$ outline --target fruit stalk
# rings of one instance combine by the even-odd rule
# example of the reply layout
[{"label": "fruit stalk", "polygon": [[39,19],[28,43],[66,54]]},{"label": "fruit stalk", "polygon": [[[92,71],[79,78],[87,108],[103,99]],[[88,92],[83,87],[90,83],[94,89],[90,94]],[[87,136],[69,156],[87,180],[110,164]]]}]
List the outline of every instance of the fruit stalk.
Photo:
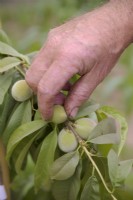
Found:
[{"label": "fruit stalk", "polygon": [[67,123],[67,127],[71,130],[77,139],[79,144],[82,146],[84,142],[77,133],[73,127],[73,123],[69,121]]}]

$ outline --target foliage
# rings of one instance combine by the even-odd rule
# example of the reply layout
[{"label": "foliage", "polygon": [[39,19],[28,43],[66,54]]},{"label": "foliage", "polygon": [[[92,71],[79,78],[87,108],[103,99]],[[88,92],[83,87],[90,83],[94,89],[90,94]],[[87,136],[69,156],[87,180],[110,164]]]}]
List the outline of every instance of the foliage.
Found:
[{"label": "foliage", "polygon": [[[52,121],[48,122],[42,121],[38,108],[37,100],[34,94],[30,99],[23,102],[14,101],[11,95],[11,88],[16,80],[20,80],[25,78],[25,73],[30,65],[30,59],[28,56],[21,54],[9,45],[3,42],[0,42],[0,72],[0,80],[2,84],[0,103],[0,127],[2,139],[7,148],[7,156],[6,156],[10,169],[13,185],[12,187],[15,192],[15,183],[18,179],[18,177],[22,177],[23,182],[25,178],[25,174],[29,165],[31,168],[30,181],[25,183],[25,187],[20,193],[18,199],[28,199],[28,195],[32,192],[33,199],[36,198],[41,200],[42,196],[47,200],[58,200],[62,199],[71,200],[84,200],[90,199],[98,200],[106,198],[116,200],[116,199],[120,200],[121,190],[122,188],[126,188],[125,181],[132,168],[133,160],[120,161],[120,154],[126,140],[127,128],[127,124],[125,120],[118,111],[108,106],[101,106],[90,99],[81,107],[75,119],[71,120],[70,119],[60,124],[56,124]],[[60,149],[57,140],[59,132],[66,127],[71,130],[78,142],[78,146],[73,152],[63,153]],[[91,132],[86,140],[82,139],[75,130],[74,121],[83,117],[93,119],[97,124]],[[12,58],[12,62],[5,62],[8,58]]]}]

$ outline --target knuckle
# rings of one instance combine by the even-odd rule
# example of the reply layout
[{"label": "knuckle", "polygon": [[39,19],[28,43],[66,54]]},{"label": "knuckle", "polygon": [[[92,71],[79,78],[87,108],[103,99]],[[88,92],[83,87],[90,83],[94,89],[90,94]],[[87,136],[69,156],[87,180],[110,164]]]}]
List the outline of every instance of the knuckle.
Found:
[{"label": "knuckle", "polygon": [[53,37],[55,35],[57,28],[54,28],[50,30],[48,34],[49,37]]},{"label": "knuckle", "polygon": [[57,44],[59,44],[61,40],[61,38],[59,34],[54,30],[51,30],[48,35],[47,41],[50,46],[57,46]]}]

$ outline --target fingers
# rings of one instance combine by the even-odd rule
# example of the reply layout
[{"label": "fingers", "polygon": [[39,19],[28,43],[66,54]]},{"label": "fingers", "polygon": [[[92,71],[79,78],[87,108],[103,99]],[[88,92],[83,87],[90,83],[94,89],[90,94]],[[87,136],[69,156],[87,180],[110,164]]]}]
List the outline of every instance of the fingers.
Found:
[{"label": "fingers", "polygon": [[63,105],[66,97],[63,93],[58,93],[60,94],[57,94],[56,98],[55,96],[54,104],[57,105]]},{"label": "fingers", "polygon": [[49,68],[45,73],[38,85],[38,102],[40,111],[45,120],[51,119],[53,110],[53,106],[55,103],[55,101],[56,97],[64,87],[65,86],[66,88],[66,85],[71,77],[78,72],[78,68],[73,65],[72,67],[71,64],[73,62],[69,62],[66,58],[66,60],[56,60]]},{"label": "fingers", "polygon": [[101,73],[102,70],[101,69],[99,65],[98,65],[92,69],[89,73],[81,77],[74,85],[70,91],[68,97],[66,98],[65,105],[65,109],[69,117],[75,117],[76,114],[78,110],[82,103],[84,103],[89,97],[93,91],[97,86],[103,79],[105,77],[105,73]]},{"label": "fingers", "polygon": [[45,73],[52,62],[52,52],[48,52],[51,50],[46,47],[43,47],[36,57],[28,71],[27,70],[26,76],[25,78],[28,84],[36,94],[37,91],[37,88],[38,84],[44,73]]}]

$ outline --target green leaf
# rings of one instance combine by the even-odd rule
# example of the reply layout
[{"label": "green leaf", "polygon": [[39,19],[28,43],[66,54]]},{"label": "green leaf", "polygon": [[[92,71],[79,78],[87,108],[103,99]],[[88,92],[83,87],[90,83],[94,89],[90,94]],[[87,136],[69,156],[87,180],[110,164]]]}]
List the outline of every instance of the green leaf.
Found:
[{"label": "green leaf", "polygon": [[76,152],[71,152],[66,154],[62,156],[56,160],[54,162],[51,169],[51,178],[57,180],[65,180],[72,176],[74,173],[77,166],[79,162],[79,155],[78,151],[74,151]]},{"label": "green leaf", "polygon": [[121,152],[125,143],[127,137],[128,127],[126,120],[122,115],[123,114],[121,114],[115,109],[111,107],[107,106],[104,106],[100,108],[99,111],[100,112],[105,114],[109,116],[111,116],[117,120],[118,120],[118,121],[120,125],[120,131],[121,141],[118,147],[118,154],[119,156]]},{"label": "green leaf", "polygon": [[78,165],[76,170],[73,176],[66,180],[59,181],[55,180],[52,186],[52,192],[53,196],[55,199],[56,200],[77,200],[77,198],[80,188],[81,180],[80,182],[81,170],[81,165],[82,164]]},{"label": "green leaf", "polygon": [[89,141],[103,135],[117,133],[119,133],[119,128],[117,123],[116,120],[110,117],[109,117],[105,119],[98,123],[98,124],[92,131],[89,135],[88,140]]},{"label": "green leaf", "polygon": [[35,113],[35,114],[34,120],[38,120],[43,118],[42,117],[41,114],[39,110],[38,109]]},{"label": "green leaf", "polygon": [[100,154],[101,155],[105,157],[107,157],[107,156],[113,145],[114,144],[99,144],[98,146],[97,144],[98,151]]},{"label": "green leaf", "polygon": [[3,136],[3,140],[6,145],[8,141],[10,136],[11,136],[11,135],[15,130],[17,128],[22,124],[26,123],[27,122],[31,121],[32,114],[31,111],[31,103],[30,101],[26,101],[24,102],[19,105],[11,116],[9,121],[4,131]]},{"label": "green leaf", "polygon": [[101,198],[100,199],[99,188],[99,184],[97,178],[93,176],[91,176],[86,183],[81,194],[81,196],[80,200],[100,200]]},{"label": "green leaf", "polygon": [[12,47],[7,44],[0,41],[0,54],[5,55],[16,57],[17,57],[25,61],[29,64],[29,60],[27,56],[23,55],[18,52]]},{"label": "green leaf", "polygon": [[11,43],[10,40],[7,35],[4,31],[4,30],[0,28],[0,41],[4,42],[5,43],[10,44]]},{"label": "green leaf", "polygon": [[119,135],[114,133],[109,133],[111,134],[103,135],[99,136],[93,139],[89,140],[90,143],[99,144],[119,144],[120,143],[120,139]]},{"label": "green leaf", "polygon": [[98,123],[98,119],[96,114],[97,113],[93,112],[87,116],[89,117],[89,118],[93,120],[97,123]]},{"label": "green leaf", "polygon": [[2,135],[4,130],[6,126],[6,124],[10,116],[10,112],[11,113],[13,109],[15,104],[15,100],[12,98],[11,94],[6,93],[3,104],[2,105],[2,111],[0,119],[0,135]]},{"label": "green leaf", "polygon": [[115,185],[116,179],[118,167],[119,160],[118,162],[118,156],[115,152],[114,150],[110,150],[109,154],[108,155],[108,161],[109,175],[112,183]]},{"label": "green leaf", "polygon": [[118,159],[118,157],[116,153],[112,150],[111,150],[108,155],[108,161],[109,175],[114,187],[119,187],[123,185],[125,180],[129,174],[132,168],[133,162],[133,158],[132,160],[128,160],[119,162]]},{"label": "green leaf", "polygon": [[11,84],[13,75],[13,72],[9,71],[11,72],[8,72],[4,74],[0,74],[0,104],[2,104],[4,99],[5,95],[7,92]]},{"label": "green leaf", "polygon": [[131,160],[127,160],[119,162],[118,169],[117,178],[115,186],[116,187],[122,186],[120,185],[123,184],[127,178],[132,169],[133,165],[133,159]]},{"label": "green leaf", "polygon": [[13,152],[13,157],[15,154],[16,159],[15,160],[15,169],[17,173],[20,173],[24,160],[25,159],[27,154],[28,154],[29,149],[31,146],[33,142],[38,135],[42,134],[43,131],[44,133],[44,128],[42,128],[42,129],[36,132],[32,135],[30,135],[23,139],[17,146]]},{"label": "green leaf", "polygon": [[90,101],[88,101],[85,103],[80,107],[78,112],[76,116],[76,120],[78,118],[87,116],[94,112],[98,109],[100,105],[95,103],[95,102],[88,100]]},{"label": "green leaf", "polygon": [[38,121],[33,121],[23,124],[16,129],[12,134],[9,140],[7,147],[7,160],[9,161],[10,158],[13,151],[16,147],[20,141],[29,135],[33,134],[36,131],[40,129],[44,126],[47,125],[45,124],[47,123],[42,120],[36,120]]},{"label": "green leaf", "polygon": [[45,138],[44,139],[39,153],[37,161],[35,168],[35,190],[38,191],[42,186],[45,190],[49,190],[50,188],[51,183],[50,182],[50,171],[52,164],[54,160],[54,156],[57,144],[57,134],[56,129],[53,131]]},{"label": "green leaf", "polygon": [[19,59],[15,57],[6,57],[0,60],[0,73],[4,72],[16,66],[17,66],[23,62]]},{"label": "green leaf", "polygon": [[40,51],[32,51],[31,53],[27,54],[28,57],[30,61],[30,64],[38,53]]}]

